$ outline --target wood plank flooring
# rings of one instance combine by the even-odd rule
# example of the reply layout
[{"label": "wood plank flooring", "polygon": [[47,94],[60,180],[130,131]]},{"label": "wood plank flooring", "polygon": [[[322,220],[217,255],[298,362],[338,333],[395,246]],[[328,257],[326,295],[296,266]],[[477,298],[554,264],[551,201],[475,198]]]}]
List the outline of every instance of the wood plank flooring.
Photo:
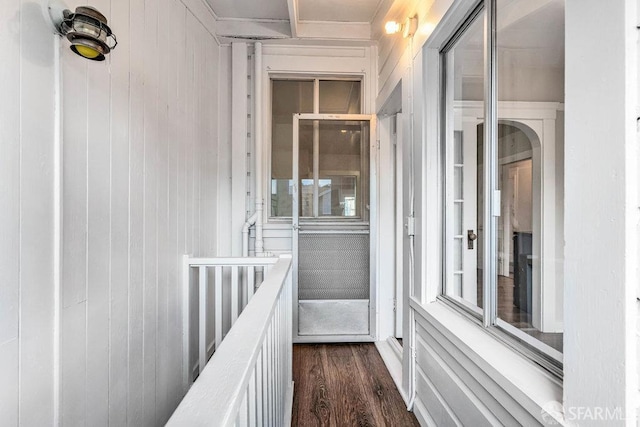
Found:
[{"label": "wood plank flooring", "polygon": [[405,405],[374,344],[368,343],[355,344],[329,344],[293,345],[293,375],[295,384],[292,420],[292,426],[419,426],[414,414],[407,411]]}]

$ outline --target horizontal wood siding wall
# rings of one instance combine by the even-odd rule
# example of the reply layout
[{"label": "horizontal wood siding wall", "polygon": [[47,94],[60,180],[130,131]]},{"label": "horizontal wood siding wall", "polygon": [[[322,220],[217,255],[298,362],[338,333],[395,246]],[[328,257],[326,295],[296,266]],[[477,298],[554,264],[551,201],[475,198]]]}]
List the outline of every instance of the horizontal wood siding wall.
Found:
[{"label": "horizontal wood siding wall", "polygon": [[469,425],[480,426],[503,425],[525,425],[529,426],[540,425],[540,421],[531,415],[525,408],[527,404],[523,396],[515,396],[506,391],[500,383],[490,377],[483,366],[479,365],[473,355],[465,353],[442,329],[436,320],[426,318],[416,312],[417,403],[414,410],[418,419],[426,421],[428,425]]},{"label": "horizontal wood siding wall", "polygon": [[[182,319],[180,286],[182,254],[216,256],[219,50],[213,16],[200,0],[92,0],[91,4],[105,14],[120,43],[104,63],[84,60],[71,52],[67,41],[53,35],[38,3],[10,0],[0,4],[0,90],[3,100],[0,106],[0,389],[0,417],[3,425],[50,425],[58,421],[66,425],[160,425],[166,421],[182,397]],[[61,87],[60,98],[56,97],[56,87]]]}]

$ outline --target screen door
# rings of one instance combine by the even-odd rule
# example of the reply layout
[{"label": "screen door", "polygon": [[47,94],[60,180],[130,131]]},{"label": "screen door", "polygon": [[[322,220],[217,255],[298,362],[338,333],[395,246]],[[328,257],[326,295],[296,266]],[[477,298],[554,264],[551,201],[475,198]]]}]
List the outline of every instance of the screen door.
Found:
[{"label": "screen door", "polygon": [[372,327],[373,323],[371,266],[370,209],[371,168],[370,149],[372,142],[373,117],[368,115],[295,114],[293,126],[293,243],[295,304],[294,308],[295,338],[297,342],[325,342],[371,340],[373,335]]}]

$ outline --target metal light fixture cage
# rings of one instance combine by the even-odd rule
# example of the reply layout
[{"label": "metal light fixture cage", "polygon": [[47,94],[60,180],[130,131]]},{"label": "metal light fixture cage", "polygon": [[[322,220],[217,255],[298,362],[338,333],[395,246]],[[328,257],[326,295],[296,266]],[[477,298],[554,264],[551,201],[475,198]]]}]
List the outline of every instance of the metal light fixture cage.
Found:
[{"label": "metal light fixture cage", "polygon": [[58,27],[59,33],[67,38],[71,44],[71,49],[77,54],[88,59],[98,61],[103,61],[106,55],[110,53],[117,45],[117,40],[115,35],[107,24],[107,20],[105,16],[96,9],[89,6],[78,6],[74,13],[67,9],[62,11],[62,19]]}]

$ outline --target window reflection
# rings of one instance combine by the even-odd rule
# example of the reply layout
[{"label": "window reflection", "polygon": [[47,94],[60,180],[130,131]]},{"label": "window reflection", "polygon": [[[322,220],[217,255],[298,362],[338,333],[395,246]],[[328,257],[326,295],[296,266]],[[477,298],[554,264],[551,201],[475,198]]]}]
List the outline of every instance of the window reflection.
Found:
[{"label": "window reflection", "polygon": [[514,106],[554,109],[553,104],[545,106],[539,102],[564,103],[564,0],[554,0],[534,8],[526,16],[516,16],[513,11],[521,9],[526,2],[522,0],[497,0],[498,114],[498,187],[501,191],[501,215],[498,222],[497,239],[498,244],[497,277],[498,318],[558,351],[562,352],[562,303],[563,281],[561,266],[563,262],[562,246],[563,238],[563,164],[557,160],[563,156],[563,113],[559,110],[554,121],[555,132],[545,134],[543,125],[537,128],[525,118],[518,120],[510,110]]},{"label": "window reflection", "polygon": [[[447,283],[446,288],[447,295],[455,299],[480,315],[483,303],[482,296],[482,243],[484,239],[482,232],[482,219],[478,217],[477,202],[477,193],[483,189],[477,175],[483,170],[482,150],[478,150],[476,127],[477,123],[482,120],[483,91],[483,39],[484,29],[483,20],[484,12],[480,12],[464,31],[448,49],[444,55],[446,103],[446,134],[445,147],[447,159],[446,165],[446,206],[451,215],[445,215],[447,241],[445,258]],[[477,105],[472,115],[469,110],[469,105]]]},{"label": "window reflection", "polygon": [[[300,120],[299,159],[299,171],[301,182],[301,193],[300,216],[305,217],[341,217],[368,220],[368,213],[362,208],[367,205],[369,160],[368,142],[369,138],[369,122],[348,120]],[[317,167],[317,189],[314,178],[314,167]],[[314,200],[317,196],[317,214]]]}]

